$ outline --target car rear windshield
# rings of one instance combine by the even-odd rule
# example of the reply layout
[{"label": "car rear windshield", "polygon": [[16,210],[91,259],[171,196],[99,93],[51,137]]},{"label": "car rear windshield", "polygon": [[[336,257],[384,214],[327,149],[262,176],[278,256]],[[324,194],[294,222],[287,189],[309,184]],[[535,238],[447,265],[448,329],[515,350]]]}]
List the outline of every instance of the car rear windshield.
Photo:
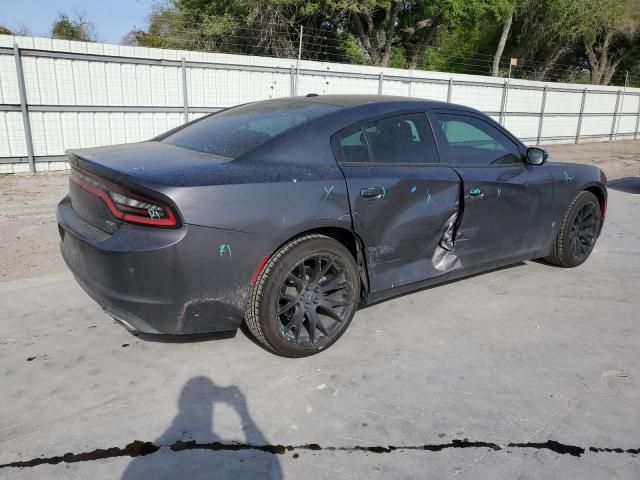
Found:
[{"label": "car rear windshield", "polygon": [[290,129],[331,112],[338,110],[340,107],[320,103],[288,100],[274,100],[249,104],[230,109],[204,118],[181,129],[162,139],[161,142],[188,149],[224,157],[236,158],[250,151],[274,137]]}]

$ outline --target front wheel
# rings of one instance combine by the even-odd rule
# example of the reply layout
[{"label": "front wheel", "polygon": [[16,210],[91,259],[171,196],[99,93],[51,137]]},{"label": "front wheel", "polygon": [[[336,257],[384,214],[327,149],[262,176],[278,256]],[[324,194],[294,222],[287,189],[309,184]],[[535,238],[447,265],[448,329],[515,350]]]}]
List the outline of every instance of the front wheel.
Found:
[{"label": "front wheel", "polygon": [[595,195],[587,191],[582,191],[573,200],[562,221],[550,255],[544,259],[550,263],[564,267],[575,267],[582,264],[589,256],[594,247],[601,227],[602,218],[599,202]]},{"label": "front wheel", "polygon": [[345,331],[352,319],[358,305],[360,289],[358,270],[352,255],[340,242],[323,235],[314,234],[300,237],[289,242],[279,249],[264,266],[252,290],[245,315],[246,324],[255,338],[268,348],[281,355],[291,357],[303,357],[317,353],[333,344]]}]

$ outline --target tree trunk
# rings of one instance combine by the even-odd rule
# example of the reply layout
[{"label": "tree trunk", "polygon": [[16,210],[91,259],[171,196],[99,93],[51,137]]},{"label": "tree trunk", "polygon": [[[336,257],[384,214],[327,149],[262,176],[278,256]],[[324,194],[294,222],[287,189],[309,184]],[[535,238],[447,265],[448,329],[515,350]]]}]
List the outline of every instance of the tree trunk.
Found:
[{"label": "tree trunk", "polygon": [[438,30],[442,25],[440,18],[436,18],[427,28],[427,30],[419,30],[411,35],[406,30],[404,33],[403,40],[406,58],[407,58],[407,65],[410,70],[415,70],[421,58],[423,57],[427,47],[433,40]]},{"label": "tree trunk", "polygon": [[374,65],[380,65],[380,58],[377,49],[372,45],[371,38],[372,19],[369,17],[364,19],[367,21],[367,28],[366,32],[359,13],[355,13],[352,15],[357,34],[364,48]]},{"label": "tree trunk", "polygon": [[623,55],[614,62],[610,63],[606,68],[604,72],[601,85],[610,85],[612,78],[620,64],[627,55]]},{"label": "tree trunk", "polygon": [[496,77],[499,76],[499,65],[509,34],[513,19],[513,11],[504,23],[501,35],[496,51],[493,62],[492,75]]},{"label": "tree trunk", "polygon": [[541,70],[536,74],[535,79],[540,81],[544,81],[547,76],[549,72],[562,55],[569,49],[565,46],[559,48],[547,61]]}]

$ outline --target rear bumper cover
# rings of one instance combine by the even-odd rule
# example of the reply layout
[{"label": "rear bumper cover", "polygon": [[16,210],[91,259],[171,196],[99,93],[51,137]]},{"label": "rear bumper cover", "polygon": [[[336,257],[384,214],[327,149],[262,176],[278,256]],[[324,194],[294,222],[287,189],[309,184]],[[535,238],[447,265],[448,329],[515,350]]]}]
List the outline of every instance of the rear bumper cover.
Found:
[{"label": "rear bumper cover", "polygon": [[61,254],[80,285],[109,315],[131,329],[145,333],[186,334],[228,331],[237,329],[242,321],[250,287],[250,280],[256,266],[262,257],[269,254],[274,239],[264,236],[185,224],[180,229],[160,229],[124,224],[113,234],[108,234],[92,226],[77,215],[67,196],[58,206],[57,216],[61,240]]}]

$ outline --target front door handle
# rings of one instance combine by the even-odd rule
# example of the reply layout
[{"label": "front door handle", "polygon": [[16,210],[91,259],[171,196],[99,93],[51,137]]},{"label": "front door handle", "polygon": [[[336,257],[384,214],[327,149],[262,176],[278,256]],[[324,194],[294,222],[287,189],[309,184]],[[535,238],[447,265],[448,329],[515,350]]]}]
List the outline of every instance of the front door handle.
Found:
[{"label": "front door handle", "polygon": [[371,199],[378,199],[383,197],[385,193],[384,187],[376,186],[371,187],[367,187],[360,190],[360,196],[364,198]]}]

